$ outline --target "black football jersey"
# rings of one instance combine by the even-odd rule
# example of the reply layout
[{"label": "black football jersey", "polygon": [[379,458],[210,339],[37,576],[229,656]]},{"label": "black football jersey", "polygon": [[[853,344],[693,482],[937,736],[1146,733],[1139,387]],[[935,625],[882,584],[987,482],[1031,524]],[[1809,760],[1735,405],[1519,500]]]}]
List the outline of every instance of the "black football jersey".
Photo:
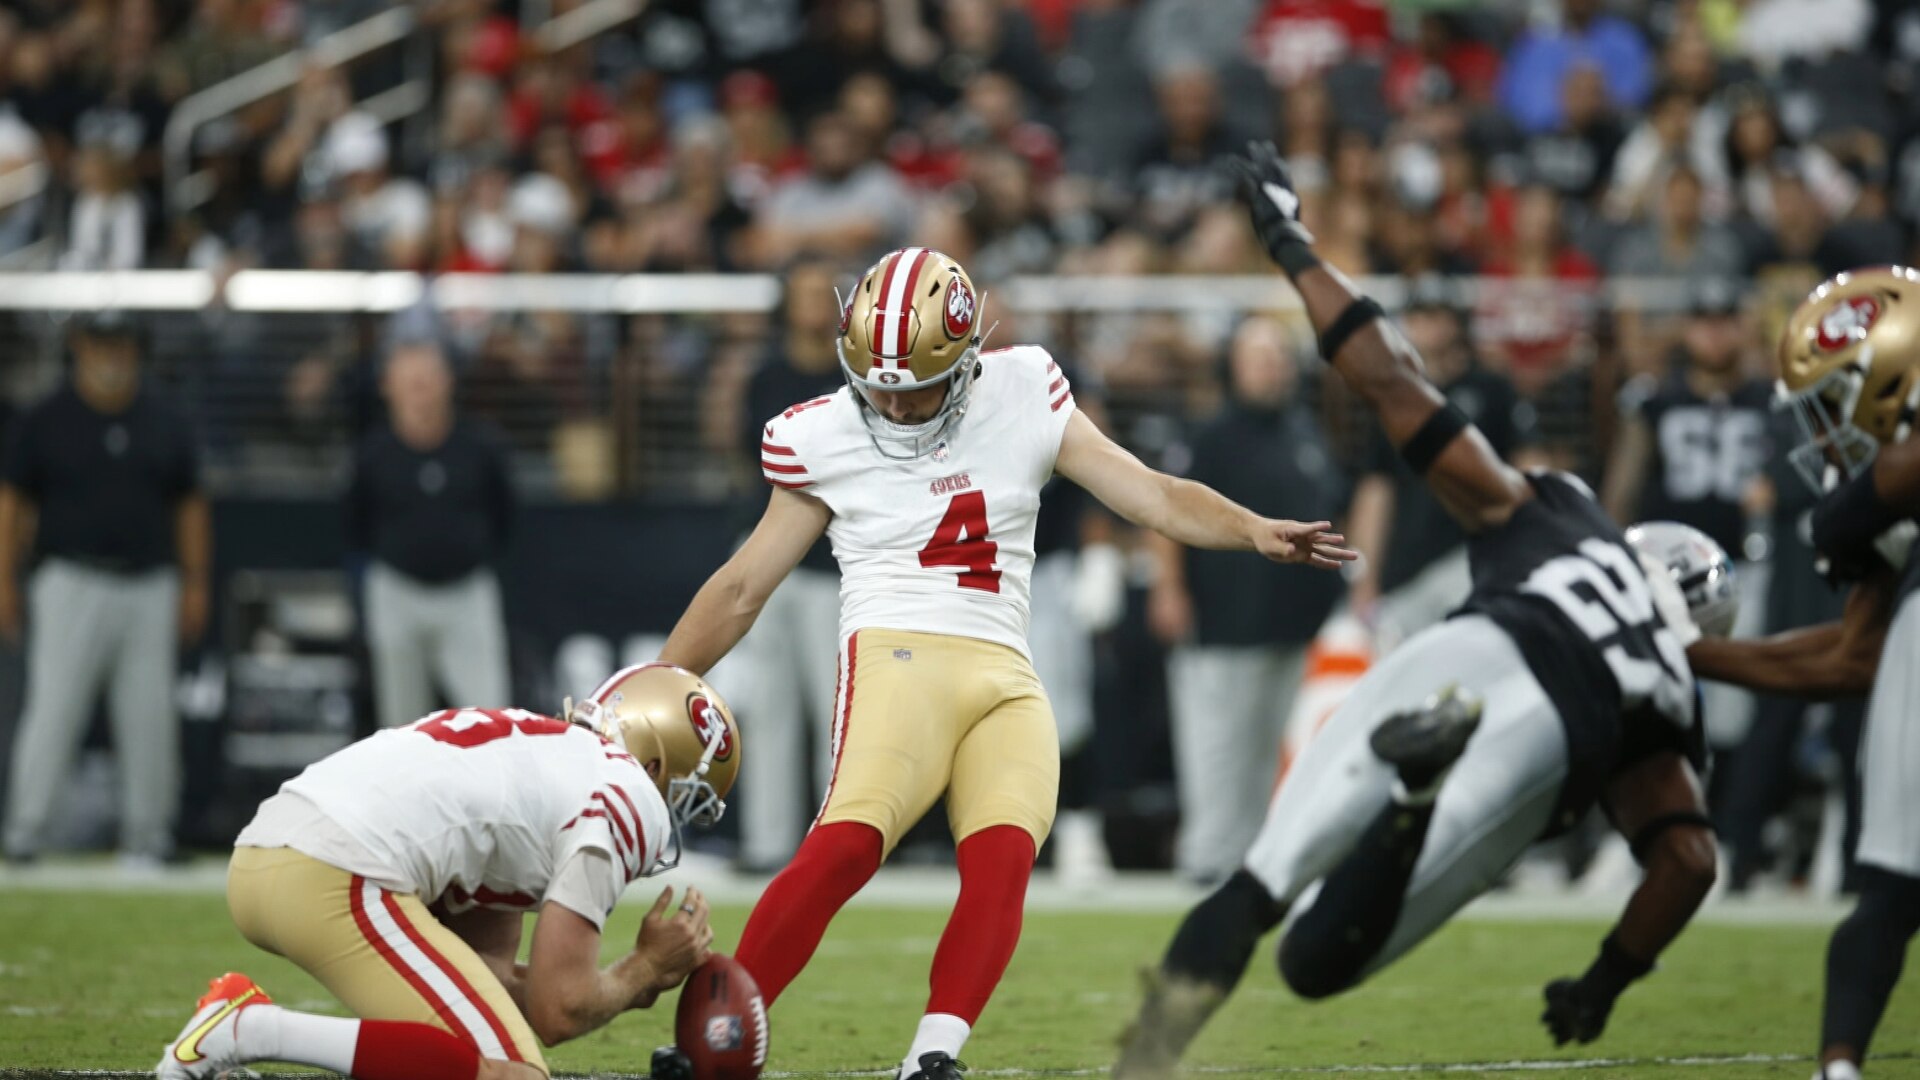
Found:
[{"label": "black football jersey", "polygon": [[1571,828],[1599,796],[1607,778],[1624,765],[1661,749],[1678,749],[1705,768],[1696,685],[1679,640],[1660,617],[1635,554],[1584,484],[1568,474],[1541,472],[1529,476],[1536,497],[1520,506],[1505,525],[1473,535],[1468,542],[1473,589],[1459,613],[1484,613],[1509,634],[1558,712],[1568,740],[1569,772],[1550,831]]},{"label": "black football jersey", "polygon": [[1698,528],[1732,554],[1742,550],[1746,516],[1740,502],[1748,482],[1765,470],[1770,452],[1770,391],[1763,382],[1747,382],[1725,395],[1701,397],[1678,375],[1671,377],[1639,407],[1652,441],[1652,461],[1641,495],[1638,520],[1673,520]]}]

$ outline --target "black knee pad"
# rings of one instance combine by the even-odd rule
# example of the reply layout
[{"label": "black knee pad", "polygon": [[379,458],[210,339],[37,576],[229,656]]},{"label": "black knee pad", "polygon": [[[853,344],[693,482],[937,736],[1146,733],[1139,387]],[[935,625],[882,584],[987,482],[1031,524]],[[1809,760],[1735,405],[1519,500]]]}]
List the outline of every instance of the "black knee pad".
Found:
[{"label": "black knee pad", "polygon": [[1328,948],[1328,942],[1310,926],[1305,931],[1297,924],[1283,936],[1278,949],[1277,961],[1282,979],[1295,994],[1304,999],[1318,1000],[1333,996],[1351,987],[1357,980],[1359,972],[1353,968],[1350,958],[1351,950]]}]

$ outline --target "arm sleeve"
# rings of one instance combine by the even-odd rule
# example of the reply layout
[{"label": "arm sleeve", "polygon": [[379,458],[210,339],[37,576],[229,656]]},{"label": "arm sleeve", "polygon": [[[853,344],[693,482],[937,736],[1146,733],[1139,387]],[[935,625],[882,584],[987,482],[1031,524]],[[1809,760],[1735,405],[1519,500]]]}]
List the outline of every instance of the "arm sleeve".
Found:
[{"label": "arm sleeve", "polygon": [[370,470],[366,446],[364,442],[354,457],[349,485],[343,504],[344,519],[343,528],[345,543],[349,552],[360,553],[370,552],[372,547],[372,496]]},{"label": "arm sleeve", "polygon": [[482,443],[487,456],[488,478],[488,509],[497,556],[502,556],[511,537],[515,512],[515,496],[507,454],[499,439],[489,438]]},{"label": "arm sleeve", "polygon": [[560,904],[601,928],[623,891],[626,881],[613,859],[605,852],[593,847],[582,847],[574,850],[563,862],[555,874],[543,899]]}]

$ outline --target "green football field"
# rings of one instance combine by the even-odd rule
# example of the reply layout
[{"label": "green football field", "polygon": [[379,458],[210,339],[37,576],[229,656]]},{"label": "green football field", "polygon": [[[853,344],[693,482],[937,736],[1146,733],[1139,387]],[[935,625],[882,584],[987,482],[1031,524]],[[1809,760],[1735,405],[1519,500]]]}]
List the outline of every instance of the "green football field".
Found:
[{"label": "green football field", "polygon": [[[1379,979],[1333,1002],[1307,1005],[1283,990],[1266,947],[1234,1000],[1198,1043],[1190,1060],[1208,1075],[1337,1075],[1436,1070],[1461,1075],[1549,1072],[1557,1077],[1807,1078],[1818,1020],[1826,929],[1820,926],[1701,925],[1688,932],[1655,975],[1627,994],[1601,1042],[1556,1052],[1536,1021],[1542,983],[1585,968],[1604,924],[1477,920],[1456,923]],[[244,969],[292,1008],[335,1011],[324,991],[291,965],[250,949],[230,926],[218,895],[141,895],[0,891],[0,1070],[136,1070],[150,1066],[213,974]],[[1137,970],[1155,958],[1177,919],[1173,914],[1048,912],[1031,913],[1019,955],[963,1057],[980,1073],[1086,1075],[1111,1064],[1116,1037],[1138,1000]],[[878,1071],[899,1060],[924,1002],[926,970],[945,918],[938,908],[856,907],[842,914],[810,968],[773,1009],[771,1073]],[[651,1047],[670,1041],[671,1001],[664,1010],[626,1015],[609,1028],[549,1053],[556,1073],[642,1073]],[[1920,1077],[1920,989],[1910,977],[1882,1025],[1873,1077]],[[615,912],[609,940],[622,941],[636,929],[641,909],[630,904]],[[737,937],[746,910],[733,905],[715,910],[722,940]]]}]

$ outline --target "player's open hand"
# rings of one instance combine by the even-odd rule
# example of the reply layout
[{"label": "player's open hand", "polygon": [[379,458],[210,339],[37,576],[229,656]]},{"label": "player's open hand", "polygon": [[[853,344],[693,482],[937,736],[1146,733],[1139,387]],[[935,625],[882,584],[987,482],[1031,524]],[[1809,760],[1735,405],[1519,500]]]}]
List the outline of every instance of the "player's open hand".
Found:
[{"label": "player's open hand", "polygon": [[1256,551],[1275,562],[1304,564],[1327,569],[1335,569],[1358,558],[1358,552],[1345,547],[1345,535],[1329,531],[1332,525],[1329,521],[1303,522],[1280,519],[1262,520],[1254,535]]},{"label": "player's open hand", "polygon": [[671,907],[675,890],[670,886],[664,889],[642,922],[634,950],[644,958],[655,977],[653,989],[657,993],[680,985],[690,973],[708,958],[713,937],[707,902],[698,889],[688,888],[678,908]]}]

